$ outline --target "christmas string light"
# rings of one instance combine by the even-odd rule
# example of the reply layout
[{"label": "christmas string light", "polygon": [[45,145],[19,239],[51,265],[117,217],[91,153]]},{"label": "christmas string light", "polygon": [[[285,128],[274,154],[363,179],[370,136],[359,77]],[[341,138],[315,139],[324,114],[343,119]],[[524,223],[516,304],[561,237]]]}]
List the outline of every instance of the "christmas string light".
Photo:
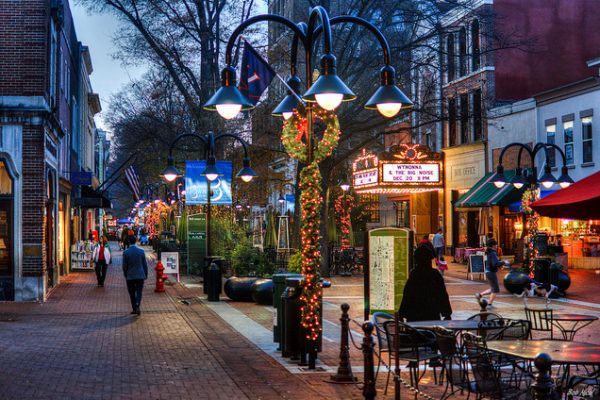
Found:
[{"label": "christmas string light", "polygon": [[538,257],[538,251],[534,245],[534,239],[538,232],[539,214],[531,208],[531,204],[538,199],[538,192],[536,188],[529,188],[522,194],[521,207],[526,216],[526,220],[527,234],[526,238],[528,249],[528,266],[529,274],[532,275],[534,268],[534,259]]},{"label": "christmas string light", "polygon": [[344,193],[335,200],[334,208],[335,208],[337,224],[338,224],[340,231],[340,246],[342,250],[350,247],[350,242],[351,220],[350,214],[354,206],[354,197],[348,194]]}]

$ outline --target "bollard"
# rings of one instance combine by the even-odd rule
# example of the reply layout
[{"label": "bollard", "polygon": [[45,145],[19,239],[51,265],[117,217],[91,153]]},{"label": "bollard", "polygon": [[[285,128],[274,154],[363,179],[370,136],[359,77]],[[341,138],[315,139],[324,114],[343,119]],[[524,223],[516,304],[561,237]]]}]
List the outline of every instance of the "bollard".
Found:
[{"label": "bollard", "polygon": [[555,386],[552,380],[550,372],[551,370],[552,359],[550,355],[546,353],[540,353],[535,357],[534,364],[538,371],[535,381],[532,385],[534,393],[534,400],[549,400],[557,398],[555,391]]},{"label": "bollard", "polygon": [[480,299],[478,302],[478,303],[480,307],[480,312],[487,312],[488,301],[485,299]]},{"label": "bollard", "polygon": [[340,355],[340,359],[337,374],[331,376],[331,381],[338,383],[353,383],[357,380],[353,375],[351,367],[349,349],[349,320],[348,311],[350,307],[346,302],[341,305],[342,315],[340,319],[341,323],[341,334]]},{"label": "bollard", "polygon": [[207,273],[208,282],[203,283],[205,284],[207,291],[207,300],[210,301],[216,302],[220,301],[221,286],[222,282],[220,269],[217,264],[213,262],[208,269],[208,275]]},{"label": "bollard", "polygon": [[164,275],[164,267],[161,261],[159,260],[156,265],[155,270],[156,274],[156,279],[155,292],[161,293],[166,291],[165,290],[164,281],[168,279],[166,275],[165,273]]},{"label": "bollard", "polygon": [[373,400],[376,396],[376,386],[374,368],[374,341],[372,335],[374,328],[372,322],[363,322],[362,328],[365,335],[363,339],[362,349],[364,361],[364,380],[363,395],[366,400]]}]

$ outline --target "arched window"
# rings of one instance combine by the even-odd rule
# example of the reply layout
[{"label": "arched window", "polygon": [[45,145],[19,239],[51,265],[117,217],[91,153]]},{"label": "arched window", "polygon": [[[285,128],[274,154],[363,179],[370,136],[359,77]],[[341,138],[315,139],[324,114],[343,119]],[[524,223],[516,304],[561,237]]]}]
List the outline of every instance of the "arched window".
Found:
[{"label": "arched window", "polygon": [[447,52],[447,78],[448,82],[455,80],[455,53],[454,34],[449,34],[447,38],[447,47],[446,45]]},{"label": "arched window", "polygon": [[465,27],[462,27],[459,32],[459,76],[463,76],[467,74],[467,67],[466,63],[467,55],[467,36]]},{"label": "arched window", "polygon": [[471,54],[472,70],[475,71],[479,69],[481,64],[481,51],[480,30],[480,26],[479,22],[476,18],[471,25]]}]

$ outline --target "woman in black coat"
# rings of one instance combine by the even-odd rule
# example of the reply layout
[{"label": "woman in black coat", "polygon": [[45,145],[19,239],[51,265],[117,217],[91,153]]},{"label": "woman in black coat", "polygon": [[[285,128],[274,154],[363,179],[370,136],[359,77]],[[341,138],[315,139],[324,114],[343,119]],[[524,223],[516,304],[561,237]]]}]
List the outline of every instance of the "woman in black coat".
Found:
[{"label": "woman in black coat", "polygon": [[451,319],[452,310],[443,278],[436,270],[432,268],[432,260],[436,257],[427,244],[422,241],[414,252],[415,267],[410,273],[404,289],[403,297],[399,311],[399,316],[409,321],[438,320],[442,317],[445,319]]}]

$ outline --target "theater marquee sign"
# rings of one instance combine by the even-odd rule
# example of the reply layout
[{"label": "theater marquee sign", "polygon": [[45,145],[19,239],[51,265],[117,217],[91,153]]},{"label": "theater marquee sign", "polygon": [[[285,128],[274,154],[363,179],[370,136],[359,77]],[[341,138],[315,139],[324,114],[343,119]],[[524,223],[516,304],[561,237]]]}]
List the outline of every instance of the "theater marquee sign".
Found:
[{"label": "theater marquee sign", "polygon": [[432,152],[427,146],[412,144],[403,144],[390,147],[389,151],[376,155],[367,153],[363,149],[363,154],[353,162],[353,186],[355,191],[359,193],[377,193],[384,194],[424,192],[443,189],[443,160],[441,154]]}]

